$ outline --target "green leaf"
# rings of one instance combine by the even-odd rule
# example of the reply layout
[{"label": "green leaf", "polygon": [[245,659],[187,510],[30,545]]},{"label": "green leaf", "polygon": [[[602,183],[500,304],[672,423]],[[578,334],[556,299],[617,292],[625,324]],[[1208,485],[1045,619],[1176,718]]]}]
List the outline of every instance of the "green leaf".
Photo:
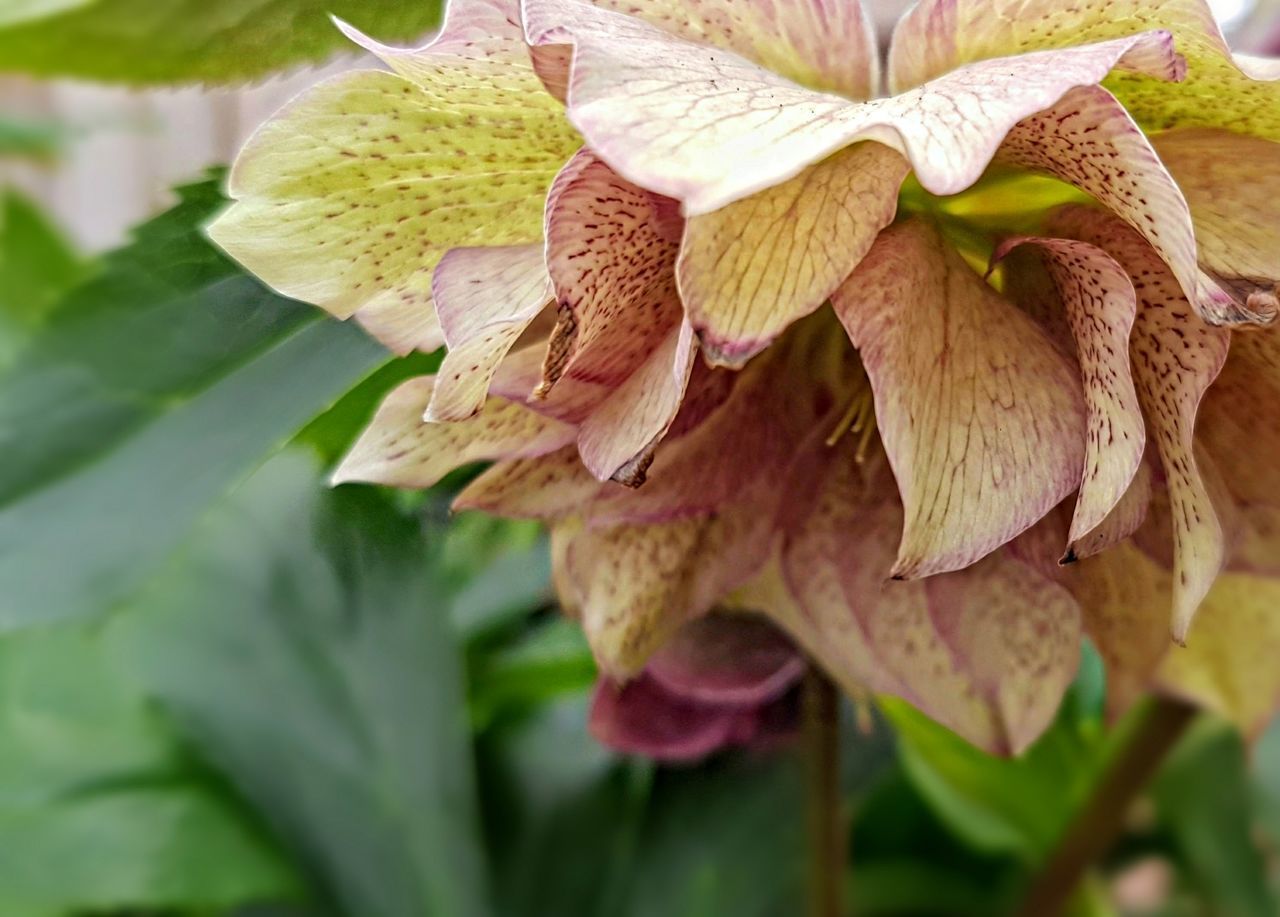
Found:
[{"label": "green leaf", "polygon": [[98,614],[128,597],[160,563],[205,508],[381,362],[386,353],[354,327],[319,318],[319,310],[277,297],[243,274],[205,240],[198,229],[222,203],[213,181],[183,189],[178,207],[139,229],[132,244],[108,256],[99,272],[68,295],[0,377],[0,556],[0,631],[41,621]]},{"label": "green leaf", "polygon": [[997,758],[978,749],[900,700],[882,697],[881,708],[898,733],[900,759],[910,779],[950,828],[979,850],[1013,854],[1032,863],[1049,850],[1069,820],[1071,812],[1089,788],[1097,756],[1097,740],[1077,722],[1073,705],[1067,703],[1053,726],[1020,758]]},{"label": "green leaf", "polygon": [[[24,0],[12,14],[0,5],[0,71],[27,73],[45,77],[66,76],[132,84],[241,82],[302,64],[320,62],[336,52],[352,47],[327,18],[331,13],[386,41],[411,41],[426,33],[439,22],[440,0],[217,0]],[[48,15],[34,15],[41,6]]]},{"label": "green leaf", "polygon": [[261,830],[205,771],[194,767],[141,693],[103,651],[98,635],[82,626],[64,626],[8,636],[0,641],[0,814],[0,913],[28,916],[105,908],[227,907],[241,902],[293,896],[297,891],[296,879]]},{"label": "green leaf", "polygon": [[1185,871],[1215,915],[1223,917],[1270,917],[1280,911],[1280,901],[1273,899],[1267,887],[1266,864],[1252,837],[1255,811],[1250,793],[1244,745],[1238,733],[1226,723],[1205,718],[1196,725],[1170,756],[1154,784],[1153,794],[1161,822],[1168,828],[1187,867]]},{"label": "green leaf", "polygon": [[342,903],[345,912],[362,917],[466,916],[486,913],[484,866],[478,839],[458,643],[448,624],[448,592],[439,583],[438,555],[428,548],[417,521],[399,511],[387,494],[361,486],[328,491],[310,459],[288,452],[261,470],[202,523],[192,541],[151,584],[136,606],[113,623],[112,640],[126,663],[174,715],[196,745],[264,814],[315,877]]},{"label": "green leaf", "polygon": [[0,191],[0,367],[4,364],[26,335],[46,317],[58,299],[88,273],[89,265],[36,206],[14,190]]}]

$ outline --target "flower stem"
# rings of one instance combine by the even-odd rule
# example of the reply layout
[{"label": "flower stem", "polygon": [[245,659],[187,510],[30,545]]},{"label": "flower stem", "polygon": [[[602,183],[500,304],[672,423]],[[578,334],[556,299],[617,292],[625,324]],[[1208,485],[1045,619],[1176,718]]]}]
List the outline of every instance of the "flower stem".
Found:
[{"label": "flower stem", "polygon": [[844,917],[843,894],[846,859],[846,824],[840,788],[839,761],[839,699],[834,683],[816,666],[810,666],[804,686],[804,724],[807,778],[807,809],[810,867],[810,916],[815,917]]},{"label": "flower stem", "polygon": [[1182,701],[1161,697],[1153,697],[1145,700],[1119,727],[1097,781],[1090,794],[1028,888],[1018,913],[1022,917],[1057,917],[1072,897],[1091,865],[1107,853],[1122,831],[1125,817],[1134,801],[1195,717],[1195,709]]}]

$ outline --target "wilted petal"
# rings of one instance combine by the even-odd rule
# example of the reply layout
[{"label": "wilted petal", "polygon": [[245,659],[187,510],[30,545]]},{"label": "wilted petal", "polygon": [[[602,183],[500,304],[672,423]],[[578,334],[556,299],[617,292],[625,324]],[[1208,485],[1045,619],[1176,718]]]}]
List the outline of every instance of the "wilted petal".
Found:
[{"label": "wilted petal", "polygon": [[307,91],[260,128],[241,153],[228,182],[234,205],[209,229],[214,239],[241,263],[280,292],[316,304],[343,319],[354,314],[395,351],[436,348],[440,335],[430,296],[431,271],[446,250],[458,246],[532,243],[541,238],[543,199],[553,176],[579,144],[558,103],[544,93],[527,61],[465,56],[450,45],[446,50],[417,52],[418,83],[386,72],[359,71],[340,75]]},{"label": "wilted petal", "polygon": [[688,624],[652,657],[646,670],[647,674],[672,693],[706,703],[747,706],[764,704],[778,697],[801,678],[807,663],[790,640],[762,618],[738,614],[713,614]]},{"label": "wilted petal", "polygon": [[1085,413],[1078,372],[1032,319],[1000,297],[926,224],[914,220],[888,229],[848,281],[832,297],[833,304],[863,360],[875,394],[876,418],[907,511],[894,577],[913,578],[965,567],[1029,528],[1080,484],[1085,450]]},{"label": "wilted petal", "polygon": [[434,272],[432,291],[444,338],[449,349],[437,375],[436,387],[425,418],[434,421],[462,420],[473,415],[483,407],[494,372],[504,357],[553,296],[545,264],[543,245],[455,249],[446,254]]},{"label": "wilted petal", "polygon": [[813,513],[787,541],[783,570],[802,611],[785,622],[813,655],[843,681],[904,698],[980,747],[999,754],[1015,753],[1026,747],[1050,722],[1078,663],[1079,615],[1070,594],[1006,550],[969,569],[916,582],[885,582],[893,557],[892,534],[901,523],[901,511],[885,474],[864,484],[848,455],[837,455]]},{"label": "wilted petal", "polygon": [[816,310],[865,255],[880,230],[894,220],[899,189],[908,165],[898,152],[871,141],[842,150],[781,184],[687,222],[678,270],[680,293],[708,357],[718,364],[739,366],[765,346],[795,320]]},{"label": "wilted petal", "polygon": [[731,52],[683,41],[652,25],[575,0],[525,0],[525,28],[532,45],[574,45],[575,54],[568,113],[595,152],[633,182],[683,201],[687,215],[706,213],[796,176],[806,167],[859,140],[877,140],[908,156],[924,188],[941,195],[961,191],[979,177],[1009,129],[1018,121],[1053,104],[1071,87],[1096,83],[1119,64],[1171,78],[1182,72],[1167,33],[1150,33],[1096,45],[975,65],[900,96],[860,103],[806,89]]},{"label": "wilted petal", "polygon": [[1161,134],[1152,142],[1187,199],[1194,222],[1200,263],[1205,271],[1255,312],[1274,314],[1280,306],[1280,158],[1280,143],[1220,130],[1190,129]]},{"label": "wilted petal", "polygon": [[1146,440],[1144,423],[1130,371],[1129,340],[1137,305],[1132,284],[1123,269],[1101,249],[1079,241],[1017,237],[997,248],[995,261],[1019,245],[1032,245],[1044,255],[1044,264],[1056,285],[1075,344],[1087,413],[1087,438],[1082,481],[1068,538],[1067,555],[1075,558],[1079,544],[1106,520],[1129,489],[1141,463]]},{"label": "wilted petal", "polygon": [[1123,266],[1132,279],[1139,303],[1130,347],[1134,379],[1139,399],[1156,443],[1168,486],[1172,512],[1175,558],[1173,628],[1175,639],[1184,641],[1193,616],[1222,567],[1225,556],[1224,534],[1195,458],[1193,438],[1197,411],[1201,400],[1225,362],[1231,333],[1199,321],[1175,279],[1152,248],[1129,227],[1100,211],[1074,206],[1062,209],[1051,222],[1052,232],[1077,238],[1105,249]]},{"label": "wilted petal", "polygon": [[965,63],[1021,52],[1030,52],[1131,35],[1148,29],[1169,29],[1188,65],[1187,80],[1174,88],[1131,74],[1115,74],[1107,83],[1145,128],[1158,129],[1182,126],[1213,126],[1280,140],[1280,71],[1260,61],[1233,57],[1205,0],[1101,0],[1084,3],[1064,3],[1059,0],[921,0],[904,17],[894,34],[889,64],[890,84],[896,90],[922,83]]},{"label": "wilted petal", "polygon": [[454,468],[476,461],[532,456],[549,453],[574,440],[574,428],[534,413],[523,406],[500,399],[491,399],[480,413],[462,422],[432,423],[422,419],[433,392],[436,377],[419,377],[402,384],[387,397],[370,423],[333,475],[334,484],[355,481],[416,488],[429,487]]},{"label": "wilted petal", "polygon": [[1246,296],[1237,301],[1197,267],[1196,239],[1187,202],[1148,140],[1112,94],[1098,86],[1073,89],[1051,108],[1022,121],[1010,132],[999,154],[999,160],[1047,172],[1091,195],[1142,235],[1169,266],[1197,311],[1207,320],[1216,324],[1270,321],[1276,310],[1251,309]]}]

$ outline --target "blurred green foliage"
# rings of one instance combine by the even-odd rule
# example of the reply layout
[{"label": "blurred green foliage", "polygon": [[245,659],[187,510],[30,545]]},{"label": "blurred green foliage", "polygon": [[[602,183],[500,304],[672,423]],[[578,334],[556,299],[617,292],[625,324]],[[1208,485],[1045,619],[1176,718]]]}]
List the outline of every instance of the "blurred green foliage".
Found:
[{"label": "blurred green foliage", "polygon": [[439,0],[406,3],[401,0],[224,0],[211,4],[202,0],[0,0],[0,72],[20,72],[44,76],[68,76],[129,84],[216,83],[243,82],[290,67],[317,62],[352,46],[327,18],[330,13],[385,41],[413,41],[438,24],[441,8]]}]

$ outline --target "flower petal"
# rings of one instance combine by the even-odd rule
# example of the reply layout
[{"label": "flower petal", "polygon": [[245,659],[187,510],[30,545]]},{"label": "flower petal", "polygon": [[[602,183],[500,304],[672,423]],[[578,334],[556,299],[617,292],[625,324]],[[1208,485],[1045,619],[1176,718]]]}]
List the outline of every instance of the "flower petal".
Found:
[{"label": "flower petal", "polygon": [[416,488],[431,487],[450,471],[470,462],[539,455],[551,452],[573,441],[575,431],[572,427],[534,413],[523,406],[500,399],[491,399],[480,413],[468,420],[451,423],[429,423],[421,420],[434,390],[435,376],[410,379],[388,395],[370,423],[332,476],[334,484],[355,481]]},{"label": "flower petal", "polygon": [[880,144],[868,142],[854,145],[804,170],[795,178],[687,222],[678,269],[680,293],[708,357],[717,364],[739,366],[765,346],[795,320],[816,310],[865,255],[879,231],[892,222],[896,212],[898,190],[909,168],[899,153]]},{"label": "flower petal", "polygon": [[1218,130],[1188,129],[1158,135],[1152,142],[1190,204],[1202,269],[1254,311],[1274,314],[1280,306],[1280,185],[1280,143]]},{"label": "flower petal", "polygon": [[439,370],[435,388],[425,419],[432,421],[462,420],[475,414],[483,407],[492,378],[505,355],[553,297],[542,245],[453,249],[442,258],[433,275],[432,292],[448,352]]},{"label": "flower petal", "polygon": [[580,144],[557,103],[543,93],[529,64],[430,52],[418,56],[422,84],[385,72],[360,71],[340,75],[309,90],[261,127],[242,152],[230,176],[229,191],[235,202],[209,229],[214,239],[236,259],[283,294],[317,304],[341,318],[355,315],[397,352],[439,346],[439,331],[430,297],[430,273],[445,251],[456,246],[534,243],[540,239],[544,195],[555,173]]},{"label": "flower petal", "polygon": [[1198,419],[1198,439],[1217,459],[1224,472],[1228,487],[1241,503],[1280,505],[1280,470],[1274,458],[1280,455],[1280,335],[1270,329],[1264,332],[1233,335],[1229,354],[1221,373],[1205,396]]},{"label": "flower petal", "polygon": [[1102,524],[1125,496],[1141,464],[1146,440],[1144,423],[1131,375],[1128,348],[1137,302],[1128,274],[1102,250],[1084,242],[1018,236],[1000,245],[993,260],[998,261],[1017,246],[1032,245],[1044,255],[1044,264],[1057,287],[1075,343],[1087,414],[1087,438],[1082,481],[1067,543],[1067,557],[1076,557],[1078,543]]},{"label": "flower petal", "polygon": [[798,681],[806,670],[806,661],[793,644],[776,628],[759,617],[737,614],[713,614],[688,624],[650,659],[646,672],[670,693],[705,703],[750,707],[773,701]]},{"label": "flower petal", "polygon": [[656,446],[672,425],[680,408],[697,352],[692,330],[687,322],[680,322],[650,354],[641,366],[581,424],[578,443],[583,463],[600,480],[613,480],[635,487],[644,483]]},{"label": "flower petal", "polygon": [[1194,455],[1194,428],[1199,403],[1226,361],[1231,332],[1201,323],[1169,270],[1141,237],[1126,225],[1104,213],[1086,207],[1068,206],[1056,214],[1050,224],[1054,234],[1077,238],[1103,248],[1123,266],[1133,281],[1139,304],[1130,346],[1135,386],[1163,466],[1172,506],[1175,565],[1173,629],[1175,640],[1184,641],[1194,614],[1226,559],[1223,531]]},{"label": "flower petal", "polygon": [[713,517],[701,517],[654,525],[625,524],[607,527],[587,527],[573,538],[567,549],[564,573],[573,591],[574,604],[579,608],[583,627],[600,669],[611,678],[625,679],[638,673],[653,653],[688,622],[708,612],[722,598],[752,575],[766,561],[772,537],[772,515],[747,502]]},{"label": "flower petal", "polygon": [[603,484],[586,470],[574,445],[543,456],[499,462],[476,478],[454,499],[455,510],[478,510],[503,517],[554,520],[582,512],[587,502],[603,488],[616,485]]},{"label": "flower petal", "polygon": [[901,523],[901,510],[887,474],[872,475],[866,484],[847,453],[835,457],[815,511],[788,540],[783,567],[803,614],[790,622],[796,636],[819,661],[845,681],[904,698],[978,746],[997,754],[1018,753],[1050,723],[1079,660],[1079,614],[1070,593],[1005,550],[966,571],[937,576],[921,582],[884,582],[893,558],[892,534]]},{"label": "flower petal", "polygon": [[643,675],[622,685],[605,678],[598,682],[593,697],[589,721],[590,732],[601,743],[620,752],[668,761],[686,761],[700,759],[732,743],[740,718],[752,719],[754,713],[704,704],[670,693],[652,677]]},{"label": "flower petal", "polygon": [[1085,413],[1077,371],[1035,322],[988,287],[929,225],[915,220],[886,230],[856,271],[831,299],[860,355],[875,393],[876,418],[906,509],[906,521],[893,577],[914,578],[965,567],[1025,531],[1080,484],[1085,452]]},{"label": "flower petal", "polygon": [[569,94],[569,116],[598,154],[624,176],[642,186],[683,201],[687,215],[704,214],[796,176],[806,167],[859,140],[875,140],[895,148],[909,158],[923,187],[939,195],[961,191],[979,177],[1009,129],[1020,120],[1051,105],[1073,86],[1095,84],[1117,66],[1128,66],[1171,78],[1181,74],[1167,33],[1154,32],[1096,45],[1010,59],[963,69],[901,96],[859,103],[808,90],[731,52],[684,41],[640,20],[597,8],[580,0],[525,0],[525,30],[532,45],[574,45],[574,62]]},{"label": "flower petal", "polygon": [[920,84],[958,66],[978,60],[1115,38],[1152,29],[1169,29],[1188,64],[1187,80],[1175,88],[1131,74],[1115,75],[1107,84],[1145,128],[1158,129],[1180,126],[1212,126],[1280,140],[1280,72],[1246,59],[1234,58],[1205,0],[1106,0],[1084,3],[1063,3],[1058,0],[921,0],[902,18],[894,34],[889,63],[890,84],[894,91]]},{"label": "flower petal", "polygon": [[1066,94],[1056,105],[1019,123],[1008,135],[998,157],[1000,161],[1042,170],[1085,191],[1144,236],[1177,277],[1188,298],[1204,319],[1214,324],[1265,323],[1275,318],[1276,310],[1251,309],[1245,296],[1239,302],[1199,269],[1191,213],[1181,190],[1162,164],[1154,148],[1113,95],[1099,86],[1079,87]]},{"label": "flower petal", "polygon": [[[739,0],[590,0],[597,7],[637,17],[680,38],[729,50],[763,67],[811,88],[834,92],[852,99],[865,99],[878,94],[880,75],[876,34],[859,0],[786,0],[776,3],[744,3]],[[536,48],[535,59],[552,70],[543,77],[561,88],[560,99],[567,84],[568,58],[557,55],[558,60],[539,55]]]}]

